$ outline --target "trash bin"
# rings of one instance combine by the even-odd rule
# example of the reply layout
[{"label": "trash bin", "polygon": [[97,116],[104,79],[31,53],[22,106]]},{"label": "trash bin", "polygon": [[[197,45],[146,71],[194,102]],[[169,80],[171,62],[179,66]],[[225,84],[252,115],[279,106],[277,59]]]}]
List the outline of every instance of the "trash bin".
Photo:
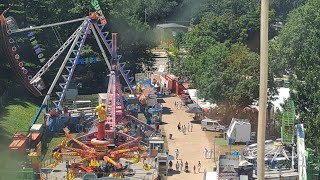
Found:
[{"label": "trash bin", "polygon": [[169,134],[169,139],[172,139],[173,134]]},{"label": "trash bin", "polygon": [[215,167],[213,167],[213,171],[216,172],[217,168]]}]

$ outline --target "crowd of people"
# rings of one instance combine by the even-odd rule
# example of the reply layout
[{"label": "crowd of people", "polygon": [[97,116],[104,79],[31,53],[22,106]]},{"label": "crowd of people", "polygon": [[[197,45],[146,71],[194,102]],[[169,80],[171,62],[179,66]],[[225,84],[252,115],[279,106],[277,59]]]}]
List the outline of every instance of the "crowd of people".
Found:
[{"label": "crowd of people", "polygon": [[[185,172],[189,172],[189,165],[187,161],[184,164],[182,160],[183,159],[179,159],[179,156],[180,152],[177,148],[175,151],[176,167],[176,171],[183,171],[183,167]],[[198,173],[200,173],[201,167],[201,163],[199,160],[197,165]],[[170,159],[169,164],[169,169],[172,170],[173,163]],[[196,173],[196,165],[194,165],[193,168],[194,173]],[[180,162],[178,161],[180,160]]]},{"label": "crowd of people", "polygon": [[[201,161],[198,161],[198,163],[196,163],[190,166],[189,165],[188,161],[186,161],[184,162],[181,157],[179,149],[176,149],[175,152],[175,161],[176,159],[175,166],[175,171],[185,172],[188,173],[193,171],[194,174],[198,173],[205,172],[205,170],[201,171],[202,166]],[[187,133],[189,133],[193,132],[193,124],[189,122],[186,124],[181,124],[181,122],[180,121],[177,125],[177,127],[178,131],[184,133],[182,134],[187,135]],[[205,158],[212,158],[213,154],[213,149],[209,150],[206,148],[205,147],[204,154]],[[174,103],[175,107],[177,110],[182,109],[183,103],[182,101],[175,101]],[[169,171],[173,171],[173,168],[174,164],[173,160],[170,160],[169,163]]]},{"label": "crowd of people", "polygon": [[214,153],[212,149],[208,150],[206,147],[203,152],[204,156],[204,158],[209,159],[207,158],[211,159],[213,155],[213,153]]},{"label": "crowd of people", "polygon": [[[175,165],[176,167],[176,171],[178,171],[182,172],[184,168],[184,171],[188,173],[189,171],[190,173],[189,166],[189,165],[187,161],[184,164],[182,160],[179,161],[178,158]],[[197,166],[195,165],[194,164],[193,169],[194,173],[198,173],[196,171],[196,167],[197,169],[199,174],[201,171],[201,163],[199,160]],[[169,164],[169,170],[174,170],[172,169],[173,163],[170,159]]]},{"label": "crowd of people", "polygon": [[175,101],[175,108],[178,109],[182,109],[183,103],[182,101]]},{"label": "crowd of people", "polygon": [[192,123],[188,123],[186,127],[186,125],[181,125],[180,121],[177,126],[177,129],[185,135],[186,135],[188,130],[188,132],[192,132],[193,128],[193,124]]}]

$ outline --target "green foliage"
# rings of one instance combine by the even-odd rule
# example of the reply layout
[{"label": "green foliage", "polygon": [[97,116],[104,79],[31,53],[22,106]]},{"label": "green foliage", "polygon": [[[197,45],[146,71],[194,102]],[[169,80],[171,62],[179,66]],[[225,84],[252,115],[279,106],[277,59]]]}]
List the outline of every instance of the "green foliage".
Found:
[{"label": "green foliage", "polygon": [[[237,114],[243,107],[248,105],[258,98],[259,70],[259,63],[258,54],[251,52],[250,50],[258,52],[259,48],[260,16],[260,0],[206,0],[199,8],[201,12],[194,16],[191,26],[191,30],[182,37],[176,40],[175,47],[171,49],[171,57],[170,66],[173,73],[183,77],[189,77],[193,84],[199,91],[201,96],[228,109],[234,110],[233,114]],[[273,25],[278,21],[283,21],[287,13],[305,1],[302,0],[280,2],[270,1],[269,26],[269,37],[273,38],[277,32]],[[277,62],[271,62],[272,66],[276,66],[275,70],[270,70],[269,77],[269,90],[268,94],[270,99],[277,93],[275,84],[273,80],[274,74],[279,74],[283,63]],[[273,42],[271,46],[278,46]],[[277,56],[271,55],[271,57],[280,58]]]},{"label": "green foliage", "polygon": [[[107,31],[118,33],[118,38],[119,54],[122,54],[121,62],[127,62],[126,68],[133,70],[133,73],[141,71],[142,64],[152,65],[153,60],[149,50],[156,46],[154,35],[151,30],[149,24],[156,24],[171,13],[177,4],[177,1],[171,0],[162,1],[158,0],[149,1],[143,0],[138,0],[128,1],[130,0],[112,1],[100,0],[99,4],[108,21],[106,28]],[[27,1],[21,1],[13,0],[12,2],[14,5],[6,16],[11,16],[15,18],[20,28],[35,26],[70,20],[86,16],[93,10],[90,0],[72,0],[68,1],[58,0],[51,0],[41,1],[37,0]],[[40,63],[34,52],[30,42],[27,38],[26,33],[19,33],[13,37],[19,42],[18,52],[27,69],[32,72],[37,72],[43,64]],[[47,60],[51,57],[60,46],[57,40],[52,28],[46,28],[40,30],[34,31],[36,39],[42,49]],[[98,57],[103,60],[100,50],[97,46],[94,38],[89,36],[87,40],[81,56],[86,57]],[[83,74],[87,73],[101,80],[101,75],[108,73],[106,68],[102,69],[101,66],[87,65],[86,70],[82,68],[77,69],[76,73]],[[81,23],[75,23],[56,27],[56,29],[64,42],[79,25]],[[44,78],[48,83],[52,80],[62,59],[61,57],[50,69],[52,73],[47,73]],[[76,79],[84,84],[91,84],[91,80],[86,77],[82,78],[78,76]],[[5,9],[8,6],[4,3],[0,3],[0,11]],[[1,90],[5,81],[11,81],[11,79],[3,79],[1,75]],[[147,13],[147,23],[144,23],[145,9]],[[104,88],[103,82],[99,85]],[[14,76],[11,72],[10,77]],[[8,66],[6,63],[2,66]]]},{"label": "green foliage", "polygon": [[294,9],[305,3],[308,0],[280,0],[282,1],[276,0],[271,0],[270,3],[270,8],[275,10],[277,16],[279,21],[285,21],[289,12],[290,12]]},{"label": "green foliage", "polygon": [[286,24],[280,32],[279,36],[270,45],[271,53],[272,67],[281,72],[285,69],[291,73],[290,83],[291,87],[291,96],[294,100],[297,109],[297,113],[299,116],[299,122],[305,124],[307,132],[306,133],[308,145],[315,144],[319,145],[320,142],[318,138],[311,140],[318,136],[320,122],[319,118],[320,106],[318,105],[320,101],[320,80],[318,77],[318,73],[320,70],[320,54],[319,50],[320,46],[320,40],[319,36],[320,32],[320,15],[319,10],[320,6],[320,2],[316,0],[309,0],[306,4],[298,8],[291,13],[290,13]]},{"label": "green foliage", "polygon": [[38,107],[36,104],[28,102],[24,100],[16,99],[10,101],[8,105],[0,112],[0,127],[5,129],[6,133],[10,136],[17,132],[22,130],[23,131],[28,129],[31,124],[31,121],[34,117],[38,109]]},{"label": "green foliage", "polygon": [[[258,97],[258,90],[259,64],[258,55],[250,51],[244,44],[249,40],[249,36],[259,30],[259,17],[258,2],[250,3],[247,1],[242,2],[234,1],[217,1],[213,0],[207,2],[206,6],[199,20],[193,22],[197,24],[192,25],[191,30],[181,39],[176,44],[184,44],[183,47],[176,47],[173,51],[171,59],[172,71],[181,76],[189,77],[195,87],[200,91],[199,95],[213,102],[224,106],[230,109],[238,109],[252,103],[252,101]],[[183,50],[187,52],[187,56],[181,53]]]}]

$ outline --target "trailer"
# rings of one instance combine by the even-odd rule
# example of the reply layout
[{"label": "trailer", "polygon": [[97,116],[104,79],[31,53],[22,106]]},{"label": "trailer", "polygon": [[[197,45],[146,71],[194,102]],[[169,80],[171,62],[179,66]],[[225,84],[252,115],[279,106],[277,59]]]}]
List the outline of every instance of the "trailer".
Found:
[{"label": "trailer", "polygon": [[251,139],[251,125],[248,119],[240,119],[232,118],[232,120],[230,124],[226,135],[228,139],[232,139],[234,143],[245,143],[250,141]]}]

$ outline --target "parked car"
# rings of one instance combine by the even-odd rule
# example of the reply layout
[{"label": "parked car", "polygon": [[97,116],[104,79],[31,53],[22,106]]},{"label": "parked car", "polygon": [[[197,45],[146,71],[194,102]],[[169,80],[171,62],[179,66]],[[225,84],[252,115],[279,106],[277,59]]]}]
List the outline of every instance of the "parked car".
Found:
[{"label": "parked car", "polygon": [[219,123],[220,120],[207,119],[203,119],[201,122],[201,129],[204,131],[210,130],[211,131],[217,131],[223,133],[226,129],[227,128]]}]

